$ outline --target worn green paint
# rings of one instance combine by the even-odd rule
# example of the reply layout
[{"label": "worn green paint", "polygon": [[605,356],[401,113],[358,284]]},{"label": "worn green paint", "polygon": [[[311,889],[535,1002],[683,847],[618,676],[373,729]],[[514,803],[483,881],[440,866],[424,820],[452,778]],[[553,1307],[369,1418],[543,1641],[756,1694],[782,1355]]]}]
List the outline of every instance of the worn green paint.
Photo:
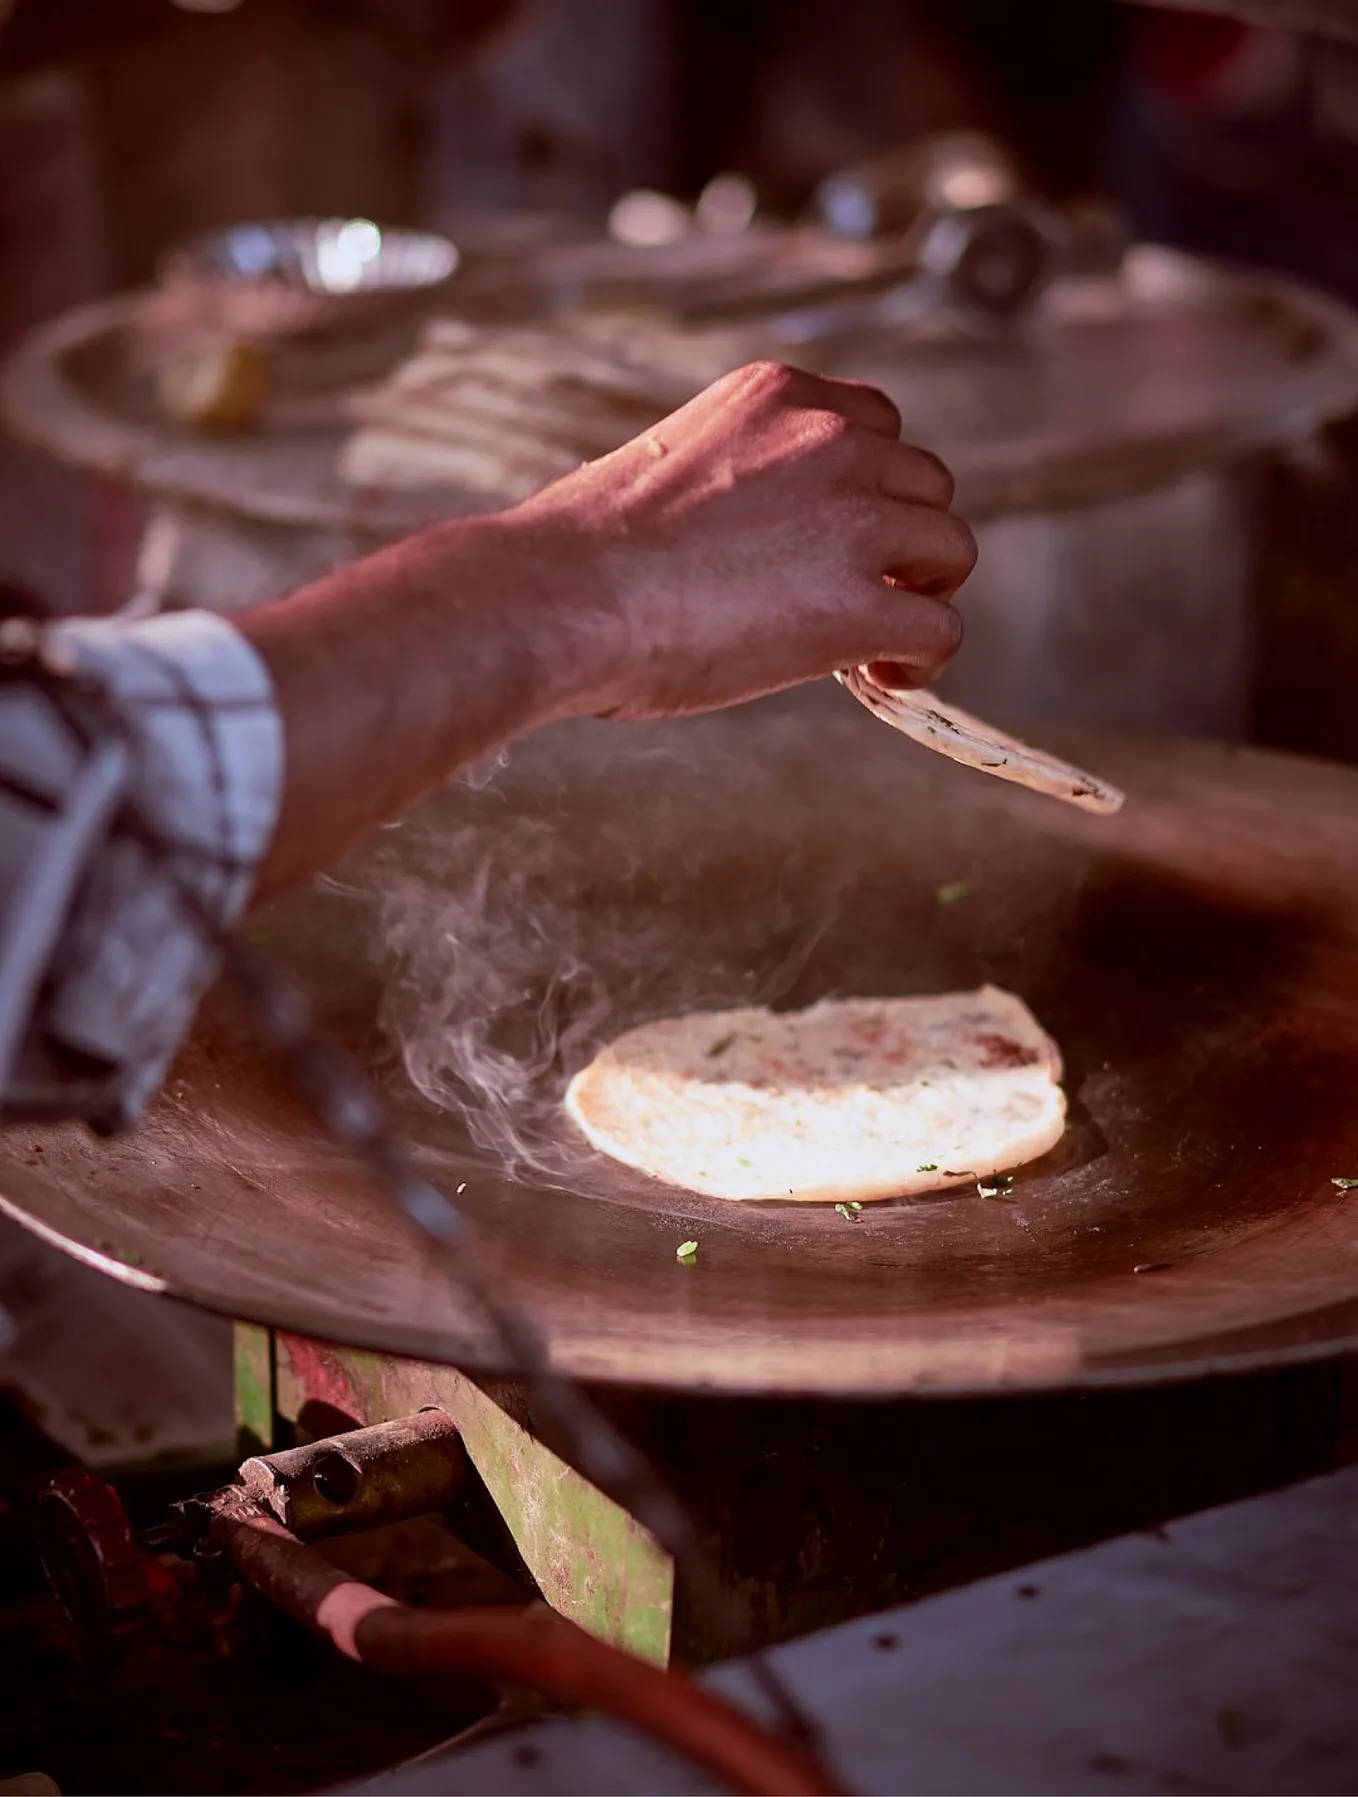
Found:
[{"label": "worn green paint", "polygon": [[276,1342],[276,1389],[279,1414],[295,1419],[307,1397],[322,1399],[365,1423],[383,1422],[435,1403],[456,1420],[470,1458],[545,1599],[562,1614],[595,1635],[655,1664],[667,1665],[671,1651],[674,1602],[673,1562],[627,1513],[536,1439],[510,1393],[490,1394],[455,1370],[437,1365],[330,1347],[280,1335]]},{"label": "worn green paint", "polygon": [[235,1413],[237,1448],[242,1458],[272,1449],[275,1438],[274,1354],[271,1332],[265,1327],[236,1321],[233,1334]]}]

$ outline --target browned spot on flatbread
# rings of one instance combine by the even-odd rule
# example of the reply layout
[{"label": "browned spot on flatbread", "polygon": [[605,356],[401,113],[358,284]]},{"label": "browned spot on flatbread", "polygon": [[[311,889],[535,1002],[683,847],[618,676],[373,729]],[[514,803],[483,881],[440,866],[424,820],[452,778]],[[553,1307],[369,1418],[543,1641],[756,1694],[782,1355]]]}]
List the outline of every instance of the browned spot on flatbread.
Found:
[{"label": "browned spot on flatbread", "polygon": [[1036,1064],[1041,1058],[1037,1050],[1007,1037],[983,1031],[976,1038],[981,1054],[981,1064],[986,1067],[1016,1067]]}]

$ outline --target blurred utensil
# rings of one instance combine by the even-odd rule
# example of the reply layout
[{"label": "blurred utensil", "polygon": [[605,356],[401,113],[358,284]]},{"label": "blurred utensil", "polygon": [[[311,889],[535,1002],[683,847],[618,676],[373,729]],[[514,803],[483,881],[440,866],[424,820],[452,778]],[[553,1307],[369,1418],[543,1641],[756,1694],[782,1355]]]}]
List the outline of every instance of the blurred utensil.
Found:
[{"label": "blurred utensil", "polygon": [[680,318],[694,324],[757,316],[766,318],[787,341],[806,342],[844,330],[898,323],[933,310],[944,309],[966,322],[991,325],[1017,317],[1035,304],[1063,263],[1064,233],[1060,218],[1035,205],[1013,202],[973,209],[932,212],[919,216],[897,251],[860,276],[820,276],[799,285],[762,286],[744,293],[710,295],[678,309]]},{"label": "blurred utensil", "polygon": [[206,327],[240,337],[287,337],[368,324],[435,295],[459,268],[459,251],[449,239],[435,233],[388,229],[361,217],[244,223],[198,237],[167,255],[160,270],[165,288],[190,293]]},{"label": "blurred utensil", "polygon": [[906,232],[924,211],[969,211],[1000,206],[1019,197],[1018,173],[1003,148],[983,133],[946,133],[907,146],[888,155],[829,176],[820,184],[812,203],[817,220],[841,237],[856,239],[882,238]]},{"label": "blurred utensil", "polygon": [[899,324],[939,310],[966,324],[990,328],[1028,313],[1057,276],[1114,273],[1121,264],[1126,238],[1114,211],[1089,202],[1057,209],[1024,195],[1017,170],[1004,148],[982,133],[952,133],[935,137],[825,179],[812,205],[819,222],[849,242],[898,242],[898,253],[859,278],[810,282],[801,293],[781,295],[776,309],[779,332],[788,340],[806,342],[844,329]]}]

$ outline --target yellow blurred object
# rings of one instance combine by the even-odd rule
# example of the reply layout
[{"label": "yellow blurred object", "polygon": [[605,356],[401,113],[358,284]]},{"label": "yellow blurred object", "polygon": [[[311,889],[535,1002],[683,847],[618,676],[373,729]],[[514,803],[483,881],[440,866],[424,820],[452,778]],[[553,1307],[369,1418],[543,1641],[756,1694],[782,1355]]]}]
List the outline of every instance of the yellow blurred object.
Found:
[{"label": "yellow blurred object", "polygon": [[167,360],[158,371],[157,385],[160,404],[171,417],[202,430],[231,430],[247,428],[259,420],[267,396],[268,382],[267,356],[258,346],[237,340],[224,340],[198,345]]}]

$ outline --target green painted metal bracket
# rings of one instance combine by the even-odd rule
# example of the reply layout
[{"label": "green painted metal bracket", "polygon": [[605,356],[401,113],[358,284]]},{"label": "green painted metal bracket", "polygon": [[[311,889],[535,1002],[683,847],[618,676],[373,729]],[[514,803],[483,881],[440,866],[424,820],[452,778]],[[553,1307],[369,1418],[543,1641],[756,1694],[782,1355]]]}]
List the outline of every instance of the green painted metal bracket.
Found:
[{"label": "green painted metal bracket", "polygon": [[304,1407],[320,1403],[366,1425],[389,1420],[435,1404],[455,1418],[470,1458],[546,1602],[584,1629],[653,1663],[667,1665],[671,1654],[674,1611],[673,1563],[634,1519],[535,1438],[511,1392],[491,1393],[450,1367],[333,1347],[281,1333],[274,1337],[274,1400],[279,1416],[305,1426]]},{"label": "green painted metal bracket", "polygon": [[233,1326],[235,1424],[238,1453],[242,1459],[272,1451],[275,1441],[276,1396],[274,1374],[274,1352],[271,1331],[264,1327],[238,1321]]}]

